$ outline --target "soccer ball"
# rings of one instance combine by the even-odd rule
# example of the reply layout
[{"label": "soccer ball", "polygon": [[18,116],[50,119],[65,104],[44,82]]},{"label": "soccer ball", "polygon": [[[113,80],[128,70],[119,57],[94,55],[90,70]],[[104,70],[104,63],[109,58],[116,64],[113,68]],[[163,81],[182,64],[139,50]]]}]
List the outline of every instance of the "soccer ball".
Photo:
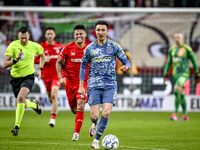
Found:
[{"label": "soccer ball", "polygon": [[112,150],[116,150],[119,145],[119,141],[117,137],[114,135],[111,134],[107,135],[103,138],[102,143],[103,148],[107,150],[110,150],[108,149]]}]

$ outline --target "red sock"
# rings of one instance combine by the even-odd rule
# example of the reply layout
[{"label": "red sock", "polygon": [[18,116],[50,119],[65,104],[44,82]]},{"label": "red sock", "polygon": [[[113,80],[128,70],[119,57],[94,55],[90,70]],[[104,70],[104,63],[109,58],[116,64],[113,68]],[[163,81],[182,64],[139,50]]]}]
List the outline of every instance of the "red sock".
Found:
[{"label": "red sock", "polygon": [[57,112],[56,114],[56,112],[51,112],[51,119],[56,119]]},{"label": "red sock", "polygon": [[77,109],[77,111],[75,119],[75,129],[74,133],[78,133],[79,135],[80,129],[81,129],[84,118],[84,109]]}]

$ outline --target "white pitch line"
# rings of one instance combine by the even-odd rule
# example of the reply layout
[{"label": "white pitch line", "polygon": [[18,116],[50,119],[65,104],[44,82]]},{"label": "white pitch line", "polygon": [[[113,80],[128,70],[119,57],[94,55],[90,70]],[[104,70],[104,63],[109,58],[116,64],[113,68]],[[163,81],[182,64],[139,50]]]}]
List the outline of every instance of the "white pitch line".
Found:
[{"label": "white pitch line", "polygon": [[[79,143],[73,144],[69,143],[63,144],[59,143],[55,143],[41,142],[5,142],[8,143],[28,143],[26,144],[35,143],[46,144],[50,145],[48,144],[61,145],[85,145],[89,146],[92,144],[77,144]],[[154,148],[144,147],[140,147],[126,146],[118,146],[121,147],[132,149],[142,149],[157,150],[171,150],[169,149],[164,149]]]}]

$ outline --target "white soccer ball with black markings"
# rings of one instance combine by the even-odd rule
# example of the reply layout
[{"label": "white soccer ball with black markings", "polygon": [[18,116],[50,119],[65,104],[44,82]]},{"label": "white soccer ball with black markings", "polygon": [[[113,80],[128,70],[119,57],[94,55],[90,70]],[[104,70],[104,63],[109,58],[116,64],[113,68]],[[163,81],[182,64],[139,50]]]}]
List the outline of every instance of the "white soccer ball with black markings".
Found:
[{"label": "white soccer ball with black markings", "polygon": [[117,137],[114,135],[110,134],[108,135],[107,135],[103,138],[102,143],[103,148],[107,150],[116,150],[119,145],[119,141]]}]

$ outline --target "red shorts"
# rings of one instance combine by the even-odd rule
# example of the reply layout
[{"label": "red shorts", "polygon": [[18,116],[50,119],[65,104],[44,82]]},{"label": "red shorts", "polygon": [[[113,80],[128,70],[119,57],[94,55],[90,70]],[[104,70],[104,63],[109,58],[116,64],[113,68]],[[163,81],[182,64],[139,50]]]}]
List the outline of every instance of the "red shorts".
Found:
[{"label": "red shorts", "polygon": [[60,89],[61,86],[58,78],[54,78],[50,81],[45,81],[44,79],[44,82],[46,89],[47,92],[50,92],[52,87],[54,86],[58,86]]},{"label": "red shorts", "polygon": [[77,100],[80,99],[81,99],[87,102],[87,88],[87,84],[84,84],[85,92],[86,94],[82,94],[78,93],[79,85],[78,86],[72,85],[65,85],[65,88],[68,99],[68,101],[70,108],[73,108],[77,106]]}]

